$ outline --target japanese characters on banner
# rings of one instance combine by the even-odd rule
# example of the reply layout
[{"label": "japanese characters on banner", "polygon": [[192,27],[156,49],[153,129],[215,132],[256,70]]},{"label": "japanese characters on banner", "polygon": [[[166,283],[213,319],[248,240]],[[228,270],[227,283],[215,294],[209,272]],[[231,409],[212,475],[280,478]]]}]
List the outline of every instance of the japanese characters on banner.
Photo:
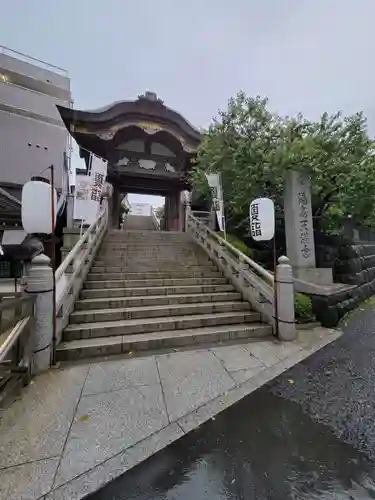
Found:
[{"label": "japanese characters on banner", "polygon": [[268,198],[258,198],[251,202],[250,207],[250,226],[252,238],[256,241],[266,241],[270,240],[274,237],[275,229],[275,210],[273,201]]},{"label": "japanese characters on banner", "polygon": [[211,174],[205,174],[207,179],[208,184],[211,190],[213,201],[213,208],[216,213],[219,227],[221,232],[222,231],[226,232],[225,225],[224,205],[223,198],[223,192],[222,187],[221,178],[219,173],[215,173]]},{"label": "japanese characters on banner", "polygon": [[75,203],[74,204],[74,218],[77,219],[82,220],[85,225],[91,225],[95,220],[98,214],[100,207],[100,203],[107,172],[107,162],[100,158],[92,154],[91,155],[90,162],[91,168],[89,175],[76,175]]}]

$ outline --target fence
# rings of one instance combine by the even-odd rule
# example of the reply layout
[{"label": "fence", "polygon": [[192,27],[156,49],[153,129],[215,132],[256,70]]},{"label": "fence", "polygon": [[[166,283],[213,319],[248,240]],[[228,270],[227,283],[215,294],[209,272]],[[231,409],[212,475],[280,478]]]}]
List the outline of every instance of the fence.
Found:
[{"label": "fence", "polygon": [[13,293],[4,293],[0,294],[0,406],[17,388],[27,384],[29,380],[31,372],[32,347],[34,320],[34,298],[29,296],[23,296],[22,292],[17,292]]}]

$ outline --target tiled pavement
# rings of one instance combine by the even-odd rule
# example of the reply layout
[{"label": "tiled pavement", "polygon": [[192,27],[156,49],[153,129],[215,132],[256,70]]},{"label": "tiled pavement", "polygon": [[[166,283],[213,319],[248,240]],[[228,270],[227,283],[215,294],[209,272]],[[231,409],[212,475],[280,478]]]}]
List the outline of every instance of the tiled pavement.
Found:
[{"label": "tiled pavement", "polygon": [[301,331],[297,342],[280,344],[270,341],[256,341],[244,344],[170,353],[140,358],[111,360],[53,370],[36,378],[15,403],[0,415],[0,500],[73,500],[82,498],[188,432],[341,335],[341,331],[316,328]]}]

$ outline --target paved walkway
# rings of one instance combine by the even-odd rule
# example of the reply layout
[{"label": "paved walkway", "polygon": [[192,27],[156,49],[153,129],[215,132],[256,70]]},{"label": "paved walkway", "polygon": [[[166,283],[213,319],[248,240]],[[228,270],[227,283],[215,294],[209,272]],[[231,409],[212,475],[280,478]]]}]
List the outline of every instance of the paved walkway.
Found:
[{"label": "paved walkway", "polygon": [[124,358],[53,370],[36,378],[15,403],[0,416],[0,500],[72,500],[79,499],[97,489],[242,398],[341,335],[340,331],[317,328],[300,332],[297,342],[280,344],[270,341],[259,341],[237,345],[172,353],[132,359]]}]

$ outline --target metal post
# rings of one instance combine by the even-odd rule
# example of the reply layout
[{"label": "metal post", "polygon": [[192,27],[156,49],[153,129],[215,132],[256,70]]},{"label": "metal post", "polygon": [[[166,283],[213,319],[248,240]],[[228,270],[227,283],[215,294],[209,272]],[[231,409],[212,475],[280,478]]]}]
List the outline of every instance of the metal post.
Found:
[{"label": "metal post", "polygon": [[52,234],[51,263],[53,274],[53,289],[52,298],[53,302],[52,307],[52,341],[51,364],[52,366],[56,364],[56,342],[57,338],[56,317],[56,281],[55,277],[56,265],[55,240],[55,193],[54,186],[55,188],[54,177],[54,166],[53,164],[49,167],[51,171],[51,220]]},{"label": "metal post", "polygon": [[276,244],[276,235],[274,235],[273,242],[273,249],[274,271],[274,305],[275,327],[275,337],[279,338],[279,321],[278,306],[277,279],[277,265]]}]

